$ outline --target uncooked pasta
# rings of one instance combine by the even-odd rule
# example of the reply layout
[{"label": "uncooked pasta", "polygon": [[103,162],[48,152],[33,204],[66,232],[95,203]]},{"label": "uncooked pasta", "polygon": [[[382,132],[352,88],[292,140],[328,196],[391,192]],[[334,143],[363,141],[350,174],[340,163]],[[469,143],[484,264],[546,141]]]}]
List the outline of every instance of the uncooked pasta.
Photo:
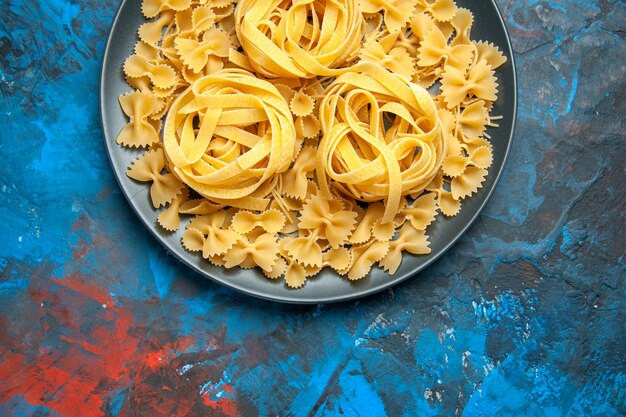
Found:
[{"label": "uncooked pasta", "polygon": [[326,267],[349,280],[360,280],[376,266],[394,275],[405,257],[430,254],[428,228],[439,216],[455,216],[464,202],[481,188],[493,159],[488,127],[498,127],[491,112],[499,90],[495,70],[507,61],[499,49],[490,42],[471,40],[473,14],[450,0],[143,0],[142,11],[147,21],[138,28],[138,43],[122,67],[131,90],[118,99],[128,121],[117,138],[118,145],[142,151],[128,169],[127,176],[150,187],[150,200],[159,214],[155,220],[166,232],[179,234],[184,248],[223,268],[257,269],[271,280],[283,279],[288,287],[299,288]]}]

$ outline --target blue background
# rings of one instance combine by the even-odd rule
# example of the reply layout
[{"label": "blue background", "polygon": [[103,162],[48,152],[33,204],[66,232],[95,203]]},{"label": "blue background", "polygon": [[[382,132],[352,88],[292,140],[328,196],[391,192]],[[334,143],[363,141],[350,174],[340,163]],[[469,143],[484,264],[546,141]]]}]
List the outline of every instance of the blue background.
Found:
[{"label": "blue background", "polygon": [[104,148],[98,111],[98,81],[103,47],[118,3],[111,0],[7,0],[0,9],[0,416],[71,416],[75,415],[146,416],[222,415],[409,416],[618,416],[626,414],[624,239],[626,135],[626,4],[622,1],[554,1],[498,0],[513,41],[520,86],[518,126],[507,167],[494,195],[478,221],[448,253],[418,277],[378,295],[345,304],[295,307],[254,300],[210,283],[174,260],[144,229],[117,188]]}]

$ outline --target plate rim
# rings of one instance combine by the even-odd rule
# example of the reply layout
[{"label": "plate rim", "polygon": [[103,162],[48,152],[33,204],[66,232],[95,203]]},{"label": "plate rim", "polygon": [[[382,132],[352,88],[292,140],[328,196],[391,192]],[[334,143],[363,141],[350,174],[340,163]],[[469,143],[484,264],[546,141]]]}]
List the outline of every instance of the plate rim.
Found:
[{"label": "plate rim", "polygon": [[503,28],[510,57],[512,73],[512,114],[511,127],[502,162],[497,171],[489,173],[494,178],[492,187],[487,190],[483,201],[465,224],[438,252],[412,271],[396,277],[373,287],[355,291],[353,294],[333,296],[318,298],[288,297],[268,294],[262,291],[251,289],[243,285],[212,275],[170,249],[168,244],[145,219],[132,201],[134,196],[129,196],[122,182],[125,178],[115,169],[111,146],[118,146],[114,137],[112,142],[107,133],[108,122],[105,117],[106,111],[104,107],[105,85],[105,72],[112,43],[113,30],[117,25],[123,7],[127,0],[121,0],[118,6],[108,32],[100,67],[98,95],[100,123],[107,157],[118,186],[135,215],[149,232],[165,249],[175,259],[202,276],[204,278],[242,294],[258,299],[286,304],[299,305],[328,304],[349,301],[366,297],[396,286],[414,277],[427,268],[449,251],[476,221],[490,200],[499,182],[508,160],[517,124],[518,96],[518,81],[515,57],[508,28],[496,0],[489,0],[494,8],[501,26]]}]

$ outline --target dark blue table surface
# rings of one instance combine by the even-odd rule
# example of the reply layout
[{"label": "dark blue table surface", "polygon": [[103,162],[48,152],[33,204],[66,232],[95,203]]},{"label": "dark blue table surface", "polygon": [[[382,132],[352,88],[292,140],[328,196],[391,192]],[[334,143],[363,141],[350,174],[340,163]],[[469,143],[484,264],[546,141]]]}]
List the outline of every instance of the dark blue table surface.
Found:
[{"label": "dark blue table surface", "polygon": [[118,1],[109,0],[7,0],[0,9],[0,416],[209,416],[300,415],[331,416],[620,416],[626,413],[625,265],[624,261],[626,128],[626,4],[615,0],[498,0],[512,37],[520,84],[518,126],[506,170],[492,200],[473,227],[446,255],[418,277],[379,295],[344,304],[298,307],[253,300],[209,282],[175,261],[144,229],[117,188],[104,148],[98,112],[98,80],[103,48]]}]

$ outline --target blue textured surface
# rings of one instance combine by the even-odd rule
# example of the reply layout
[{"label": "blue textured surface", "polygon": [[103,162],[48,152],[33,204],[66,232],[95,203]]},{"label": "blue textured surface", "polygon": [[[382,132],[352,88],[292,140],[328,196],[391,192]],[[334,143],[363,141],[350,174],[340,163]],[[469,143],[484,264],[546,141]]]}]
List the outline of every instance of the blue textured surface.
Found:
[{"label": "blue textured surface", "polygon": [[105,153],[99,124],[97,87],[103,47],[117,3],[111,0],[8,0],[0,8],[0,127],[0,404],[0,416],[92,416],[276,415],[445,416],[620,416],[626,413],[626,364],[624,265],[626,126],[626,4],[622,1],[558,1],[498,0],[512,36],[520,82],[518,129],[504,176],[483,215],[457,245],[419,277],[380,295],[342,305],[293,307],[252,300],[206,281],[172,259],[141,225],[118,190]]}]

